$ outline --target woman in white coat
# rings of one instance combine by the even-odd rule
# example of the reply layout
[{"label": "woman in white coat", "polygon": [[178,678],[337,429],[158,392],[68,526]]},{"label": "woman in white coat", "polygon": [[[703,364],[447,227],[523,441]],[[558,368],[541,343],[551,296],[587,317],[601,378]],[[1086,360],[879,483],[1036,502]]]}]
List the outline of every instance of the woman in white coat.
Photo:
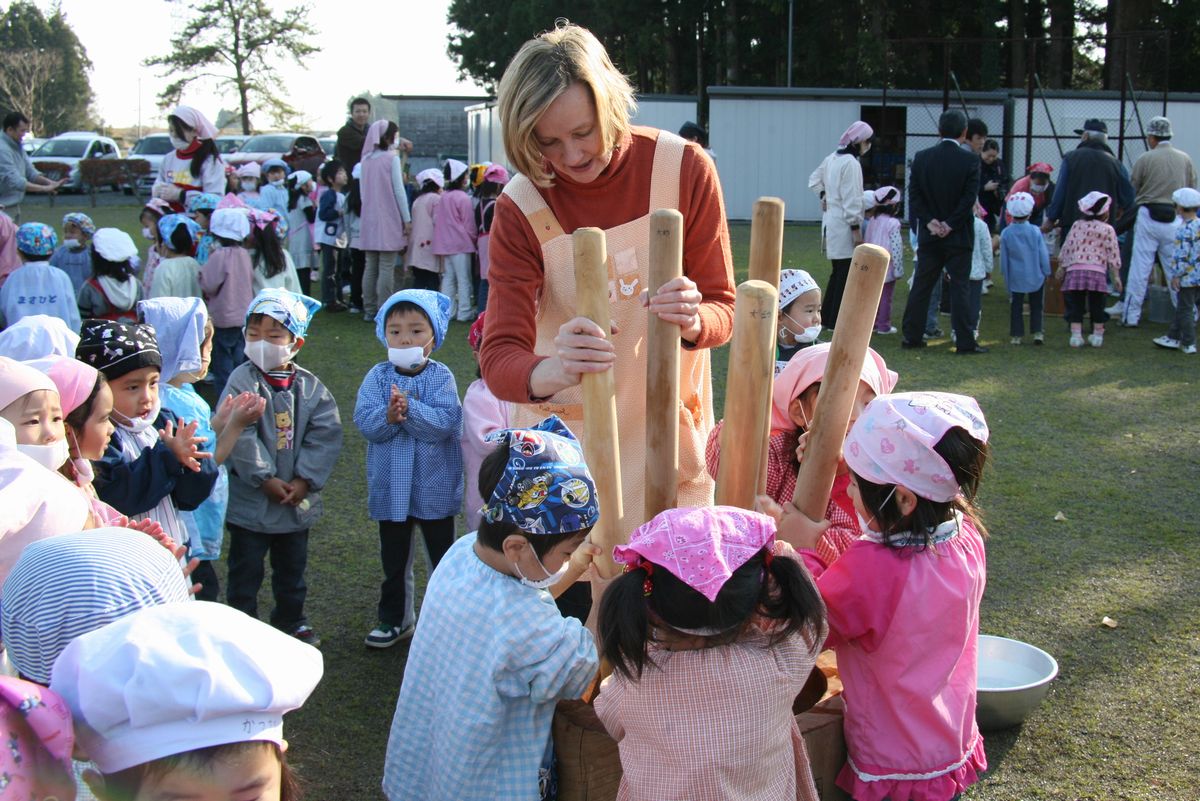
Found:
[{"label": "woman in white coat", "polygon": [[823,295],[822,322],[828,329],[835,327],[854,247],[863,241],[863,178],[859,158],[869,150],[873,130],[866,122],[856,121],[841,136],[838,149],[826,157],[810,177],[809,186],[821,199],[823,208],[822,233],[824,250],[832,265],[832,274]]}]

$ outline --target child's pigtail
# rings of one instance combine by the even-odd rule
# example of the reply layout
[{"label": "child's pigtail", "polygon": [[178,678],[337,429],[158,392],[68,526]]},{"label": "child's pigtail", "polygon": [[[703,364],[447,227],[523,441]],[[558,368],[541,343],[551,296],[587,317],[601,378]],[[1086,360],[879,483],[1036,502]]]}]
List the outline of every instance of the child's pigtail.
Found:
[{"label": "child's pigtail", "polygon": [[783,629],[777,632],[777,639],[797,631],[802,631],[810,642],[818,637],[825,627],[826,609],[819,592],[806,568],[796,559],[773,555],[768,547],[763,550],[761,558],[766,572],[771,579],[764,581],[760,604],[761,614],[767,618],[784,624]]},{"label": "child's pigtail", "polygon": [[598,617],[598,629],[601,653],[613,666],[615,671],[632,680],[638,680],[649,660],[648,648],[651,637],[647,606],[653,591],[652,566],[634,568],[614,579],[603,595]]}]

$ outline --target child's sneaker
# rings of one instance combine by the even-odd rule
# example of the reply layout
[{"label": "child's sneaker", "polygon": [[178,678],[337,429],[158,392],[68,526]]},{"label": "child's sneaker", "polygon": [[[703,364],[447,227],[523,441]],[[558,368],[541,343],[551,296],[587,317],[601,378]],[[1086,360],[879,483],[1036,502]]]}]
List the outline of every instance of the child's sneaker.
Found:
[{"label": "child's sneaker", "polygon": [[1084,340],[1081,334],[1073,334],[1070,336],[1069,343],[1070,348],[1081,348],[1084,344]]},{"label": "child's sneaker", "polygon": [[1152,340],[1155,345],[1163,348],[1172,349],[1179,349],[1180,345],[1179,341],[1166,335],[1163,335]]},{"label": "child's sneaker", "polygon": [[1183,354],[1194,354],[1197,352],[1197,348],[1194,344],[1192,345],[1182,346],[1180,349]]},{"label": "child's sneaker", "polygon": [[1039,331],[1033,334],[1033,343],[1036,345],[1040,345],[1044,344],[1044,333]]},{"label": "child's sneaker", "polygon": [[1010,345],[1019,345],[1023,344],[1023,337],[1015,336],[1010,339]]},{"label": "child's sneaker", "polygon": [[1091,334],[1088,338],[1088,344],[1093,347],[1098,348],[1102,346],[1103,342],[1103,334]]},{"label": "child's sneaker", "polygon": [[415,624],[404,628],[397,626],[390,626],[386,623],[380,622],[375,629],[371,631],[364,641],[367,646],[379,649],[388,648],[403,640],[411,638],[415,631]]},{"label": "child's sneaker", "polygon": [[875,334],[884,335],[892,335],[897,333],[897,328],[890,325],[888,329],[875,329],[874,332]]},{"label": "child's sneaker", "polygon": [[314,629],[307,625],[301,625],[294,630],[290,635],[306,644],[316,647],[320,645],[321,641]]}]

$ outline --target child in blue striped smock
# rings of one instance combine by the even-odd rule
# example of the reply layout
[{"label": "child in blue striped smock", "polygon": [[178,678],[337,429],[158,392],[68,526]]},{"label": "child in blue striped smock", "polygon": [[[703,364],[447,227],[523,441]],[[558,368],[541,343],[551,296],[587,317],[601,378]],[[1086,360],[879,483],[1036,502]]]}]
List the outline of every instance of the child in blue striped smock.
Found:
[{"label": "child in blue striped smock", "polygon": [[427,358],[443,341],[448,327],[451,302],[447,296],[428,290],[409,289],[392,294],[376,314],[376,334],[387,349],[389,360],[375,365],[365,377],[357,397],[353,420],[368,441],[367,454],[368,507],[371,518],[379,522],[381,555],[385,575],[378,608],[378,625],[364,640],[369,647],[386,648],[412,636],[415,623],[413,591],[413,529],[418,525],[424,538],[432,572],[454,541],[454,515],[461,509],[464,483],[461,452],[462,410],[453,374],[445,365]]}]

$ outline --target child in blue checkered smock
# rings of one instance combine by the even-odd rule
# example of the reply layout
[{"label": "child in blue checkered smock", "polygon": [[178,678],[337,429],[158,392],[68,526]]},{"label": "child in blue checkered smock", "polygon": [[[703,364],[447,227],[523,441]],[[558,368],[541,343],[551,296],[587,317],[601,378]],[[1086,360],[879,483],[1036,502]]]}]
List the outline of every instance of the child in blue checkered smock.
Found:
[{"label": "child in blue checkered smock", "polygon": [[387,748],[383,786],[389,801],[458,801],[462,799],[534,799],[555,797],[551,725],[557,701],[580,698],[599,669],[594,636],[575,618],[561,616],[552,599],[580,578],[600,549],[584,540],[599,516],[595,487],[577,441],[556,416],[533,428],[496,432],[497,447],[484,460],[478,477],[482,496],[487,499],[478,532],[463,536],[452,546],[429,581],[416,634],[410,649]]},{"label": "child in blue checkered smock", "polygon": [[412,636],[414,629],[413,527],[421,528],[432,572],[454,541],[455,517],[462,504],[464,482],[461,451],[462,409],[452,372],[444,365],[427,357],[442,343],[449,325],[450,298],[434,291],[411,289],[398,292],[387,299],[376,316],[376,334],[388,351],[388,360],[372,367],[359,389],[353,421],[367,440],[367,485],[369,514],[379,525],[380,549],[385,577],[381,587],[377,626],[365,639],[368,647],[386,648]]}]

